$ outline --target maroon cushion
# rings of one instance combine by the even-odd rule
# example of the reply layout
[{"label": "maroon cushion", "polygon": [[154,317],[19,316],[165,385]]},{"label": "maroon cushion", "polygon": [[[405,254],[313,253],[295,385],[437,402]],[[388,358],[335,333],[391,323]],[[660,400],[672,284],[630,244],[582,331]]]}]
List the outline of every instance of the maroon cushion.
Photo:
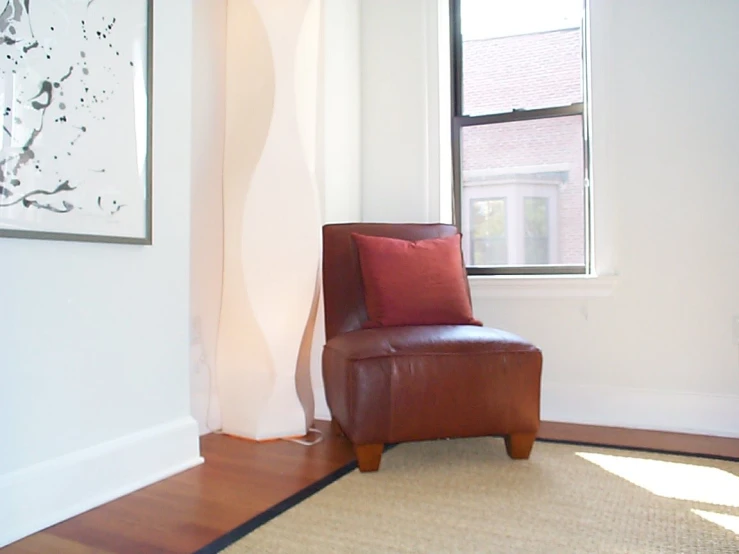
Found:
[{"label": "maroon cushion", "polygon": [[415,241],[409,241],[391,238],[370,236],[352,233],[358,250],[368,319],[363,328],[415,325],[482,325],[473,316],[468,290],[468,284],[461,251],[461,235]]}]

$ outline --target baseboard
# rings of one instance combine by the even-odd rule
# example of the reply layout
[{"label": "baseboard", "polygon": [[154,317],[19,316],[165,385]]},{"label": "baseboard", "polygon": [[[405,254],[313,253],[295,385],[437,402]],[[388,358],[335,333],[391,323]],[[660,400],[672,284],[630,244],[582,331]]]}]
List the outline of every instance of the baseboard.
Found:
[{"label": "baseboard", "polygon": [[198,426],[192,417],[184,417],[177,420],[0,476],[0,547],[86,511],[202,463],[204,459],[199,455]]},{"label": "baseboard", "polygon": [[541,405],[541,419],[547,421],[633,429],[650,430],[735,438],[739,437],[739,396],[625,388],[590,385],[545,384],[542,388]]},{"label": "baseboard", "polygon": [[[546,421],[621,428],[670,432],[734,438],[739,438],[739,395],[723,395],[586,385],[543,384],[541,399],[541,419]],[[330,411],[316,410],[315,420],[331,421]]]}]

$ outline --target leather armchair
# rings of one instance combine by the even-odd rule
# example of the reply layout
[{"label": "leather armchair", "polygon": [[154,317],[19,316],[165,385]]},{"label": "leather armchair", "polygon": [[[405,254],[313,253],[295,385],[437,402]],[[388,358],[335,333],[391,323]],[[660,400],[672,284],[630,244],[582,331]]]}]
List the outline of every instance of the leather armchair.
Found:
[{"label": "leather armchair", "polygon": [[516,335],[491,328],[463,325],[433,325],[361,329],[367,319],[358,254],[351,233],[415,240],[444,237],[457,233],[456,226],[440,224],[398,224],[360,223],[328,225],[323,227],[323,274],[326,338],[322,359],[323,379],[334,430],[351,440],[361,472],[378,470],[385,443],[492,435],[504,437],[508,455],[515,459],[528,459],[539,428],[542,355],[539,349]]}]

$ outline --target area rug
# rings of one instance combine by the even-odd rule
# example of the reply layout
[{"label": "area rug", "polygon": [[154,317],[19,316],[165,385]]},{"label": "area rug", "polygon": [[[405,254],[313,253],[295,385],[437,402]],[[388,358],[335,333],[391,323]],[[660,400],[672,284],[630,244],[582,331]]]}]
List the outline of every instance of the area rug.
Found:
[{"label": "area rug", "polygon": [[537,441],[529,461],[513,461],[508,458],[501,438],[473,438],[401,444],[384,453],[380,472],[362,474],[349,468],[302,493],[260,521],[250,522],[224,539],[234,544],[214,543],[209,551],[230,554],[396,553],[637,554],[739,554],[739,462],[735,461]]}]

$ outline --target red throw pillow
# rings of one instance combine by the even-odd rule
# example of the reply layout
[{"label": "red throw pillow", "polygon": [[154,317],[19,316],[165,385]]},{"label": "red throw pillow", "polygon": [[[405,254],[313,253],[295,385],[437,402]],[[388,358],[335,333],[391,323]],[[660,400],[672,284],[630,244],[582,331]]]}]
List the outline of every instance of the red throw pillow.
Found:
[{"label": "red throw pillow", "polygon": [[352,233],[358,251],[364,287],[365,303],[369,319],[362,327],[367,328],[391,326],[460,324],[465,325],[483,325],[473,317],[468,290],[468,284],[461,253],[461,235],[415,241],[363,235]]}]

